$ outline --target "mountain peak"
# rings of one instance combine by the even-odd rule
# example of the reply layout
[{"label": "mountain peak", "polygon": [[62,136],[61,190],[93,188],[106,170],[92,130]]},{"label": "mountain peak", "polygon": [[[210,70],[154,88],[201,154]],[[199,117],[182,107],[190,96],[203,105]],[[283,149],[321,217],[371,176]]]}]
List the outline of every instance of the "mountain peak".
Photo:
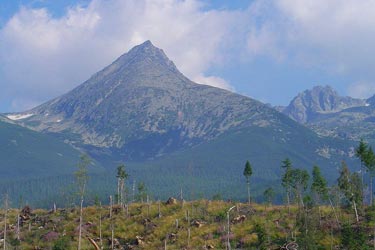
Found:
[{"label": "mountain peak", "polygon": [[331,86],[327,85],[325,86],[314,86],[312,89],[306,90],[296,96],[285,109],[283,112],[296,121],[304,123],[314,119],[317,114],[326,113],[332,113],[340,111],[347,108],[365,105],[363,100],[340,96]]},{"label": "mountain peak", "polygon": [[135,51],[139,53],[151,53],[149,52],[155,53],[159,52],[164,53],[162,50],[153,45],[153,43],[149,40],[146,41],[140,44],[133,47],[128,53]]},{"label": "mountain peak", "polygon": [[308,91],[315,92],[323,92],[330,93],[335,95],[339,95],[337,93],[331,86],[327,85],[323,86],[324,85],[318,85],[314,86],[311,90],[305,90],[305,92],[310,92]]},{"label": "mountain peak", "polygon": [[156,48],[150,40],[147,40],[141,44],[140,44],[137,46],[144,47],[152,47]]},{"label": "mountain peak", "polygon": [[137,64],[140,65],[141,63],[143,68],[147,64],[149,67],[157,65],[164,67],[164,68],[174,72],[179,72],[176,67],[174,63],[167,57],[163,50],[153,45],[153,44],[149,39],[141,44],[137,45],[121,56],[109,67],[114,68],[128,68],[132,64]]},{"label": "mountain peak", "polygon": [[366,102],[368,105],[375,106],[375,95],[372,96],[367,99],[366,98]]}]

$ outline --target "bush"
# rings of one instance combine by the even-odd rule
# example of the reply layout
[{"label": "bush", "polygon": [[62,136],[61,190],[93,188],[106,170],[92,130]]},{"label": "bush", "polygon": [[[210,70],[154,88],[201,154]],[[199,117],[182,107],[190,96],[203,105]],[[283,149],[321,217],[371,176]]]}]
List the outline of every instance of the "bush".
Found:
[{"label": "bush", "polygon": [[361,225],[358,225],[354,226],[347,223],[343,225],[342,232],[342,249],[353,250],[359,250],[357,249],[366,250],[370,248],[366,245],[367,237],[365,231]]},{"label": "bush", "polygon": [[55,243],[52,249],[53,250],[65,250],[69,248],[70,244],[70,239],[69,241],[68,237],[63,237],[59,239],[55,242]]}]

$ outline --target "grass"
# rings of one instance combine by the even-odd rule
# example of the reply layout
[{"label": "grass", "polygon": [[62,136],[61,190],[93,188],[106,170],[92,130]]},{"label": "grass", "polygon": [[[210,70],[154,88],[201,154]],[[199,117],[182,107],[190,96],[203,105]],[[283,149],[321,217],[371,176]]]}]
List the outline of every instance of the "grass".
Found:
[{"label": "grass", "polygon": [[[109,207],[90,206],[84,209],[84,230],[82,245],[82,250],[94,249],[87,239],[86,235],[93,239],[99,244],[99,217],[102,221],[103,249],[110,249],[111,237],[111,222],[114,226],[115,249],[164,249],[165,245],[170,249],[200,249],[213,247],[217,249],[225,249],[227,238],[227,209],[235,205],[230,214],[230,232],[229,237],[232,249],[263,249],[278,249],[284,244],[293,240],[302,241],[306,225],[301,224],[299,211],[297,206],[292,206],[290,211],[284,206],[266,206],[262,204],[254,204],[250,207],[246,204],[220,201],[198,200],[194,201],[167,205],[161,202],[159,215],[159,202],[141,203],[134,203],[129,205],[128,210],[115,205],[113,212],[113,219],[109,215]],[[57,209],[57,212],[40,209],[33,210],[31,216],[20,227],[20,241],[16,241],[17,221],[17,215],[22,212],[17,209],[10,209],[7,224],[8,232],[7,239],[8,249],[61,249],[70,250],[77,249],[79,208],[75,208]],[[319,225],[318,208],[313,208],[307,212],[309,220],[304,220],[308,224],[310,237],[320,249],[329,249],[336,246],[340,246],[340,231],[335,228],[335,220],[332,211],[329,207],[322,206],[320,210],[321,218]],[[350,210],[340,209],[341,221],[354,222],[354,218]],[[3,236],[4,220],[4,211],[1,211],[0,230],[0,235]],[[246,220],[239,222],[235,222],[235,218],[245,214]],[[371,222],[363,219],[364,225],[371,226]]]}]

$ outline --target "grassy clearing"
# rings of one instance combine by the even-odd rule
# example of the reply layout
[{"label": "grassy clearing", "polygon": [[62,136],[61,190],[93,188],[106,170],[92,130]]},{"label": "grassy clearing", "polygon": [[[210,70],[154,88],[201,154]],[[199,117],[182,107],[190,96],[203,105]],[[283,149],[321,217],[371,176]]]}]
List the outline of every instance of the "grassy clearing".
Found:
[{"label": "grassy clearing", "polygon": [[[317,249],[330,249],[341,245],[341,230],[330,207],[320,206],[320,215],[317,207],[306,210],[299,210],[297,206],[292,206],[289,213],[285,206],[267,206],[259,204],[252,204],[251,208],[247,204],[219,201],[199,200],[169,205],[162,203],[154,202],[148,204],[134,203],[129,205],[128,209],[114,206],[112,221],[110,218],[109,207],[103,207],[91,206],[84,209],[84,235],[82,249],[95,249],[88,240],[88,236],[106,249],[111,249],[111,222],[114,226],[114,249],[164,249],[166,245],[168,249],[225,249],[228,235],[227,220],[227,211],[230,207],[236,206],[230,213],[230,228],[229,239],[232,249],[278,249],[286,243],[296,241],[301,246],[307,237],[313,242]],[[7,225],[7,249],[33,249],[72,250],[77,248],[79,209],[75,208],[57,209],[57,212],[38,209],[32,210],[30,215],[16,209],[11,209],[8,214]],[[355,219],[349,210],[339,209],[340,221],[353,223]],[[362,218],[362,224],[370,234],[373,223],[371,218]],[[20,226],[19,240],[17,240],[17,214],[24,214]],[[4,211],[1,211],[0,230],[0,237],[4,237]],[[100,241],[100,217],[102,222],[102,241]]]}]

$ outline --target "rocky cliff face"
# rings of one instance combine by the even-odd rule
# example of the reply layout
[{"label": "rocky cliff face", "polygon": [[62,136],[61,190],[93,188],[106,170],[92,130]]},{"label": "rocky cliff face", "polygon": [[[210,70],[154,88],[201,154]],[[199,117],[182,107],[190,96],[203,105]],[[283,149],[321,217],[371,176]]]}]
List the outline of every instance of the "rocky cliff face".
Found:
[{"label": "rocky cliff face", "polygon": [[326,114],[338,112],[348,108],[355,107],[363,106],[367,103],[365,100],[339,96],[337,92],[328,86],[317,86],[310,90],[306,90],[295,97],[290,103],[282,112],[290,117],[295,120],[301,123],[308,123],[315,119],[316,116],[320,114]]}]

